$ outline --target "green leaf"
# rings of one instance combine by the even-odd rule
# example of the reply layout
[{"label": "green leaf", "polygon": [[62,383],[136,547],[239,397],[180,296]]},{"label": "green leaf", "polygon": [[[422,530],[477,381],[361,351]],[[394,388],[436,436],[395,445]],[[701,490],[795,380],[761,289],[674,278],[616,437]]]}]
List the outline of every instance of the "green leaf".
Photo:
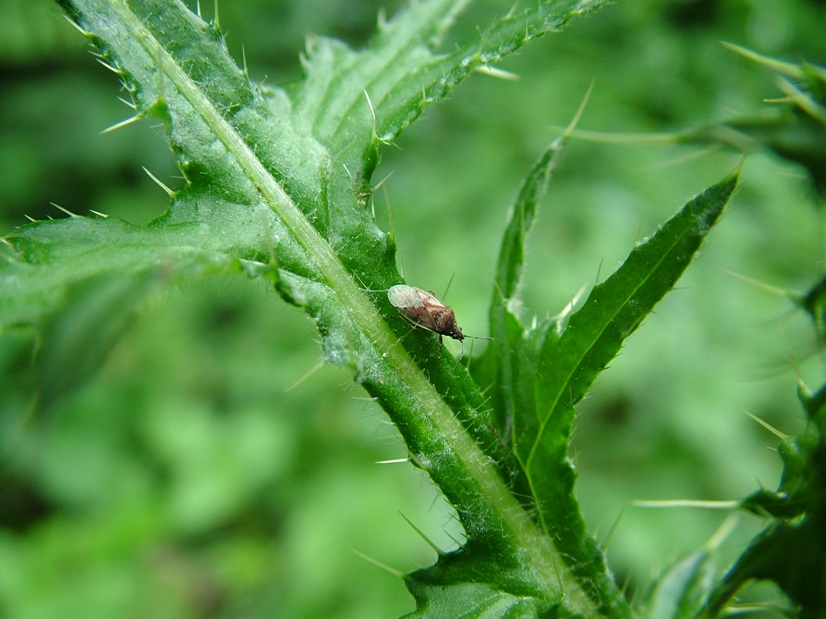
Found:
[{"label": "green leaf", "polygon": [[575,471],[567,455],[575,404],[580,401],[594,380],[621,348],[623,342],[641,323],[659,301],[674,285],[689,264],[735,190],[738,178],[735,174],[708,189],[691,201],[651,237],[638,245],[614,274],[593,289],[582,308],[572,315],[561,337],[545,337],[539,356],[539,368],[534,388],[542,408],[514,420],[514,448],[536,502],[537,513],[544,529],[559,540],[558,545],[575,572],[590,580],[594,588],[609,599],[615,598],[611,581],[605,577],[604,560],[592,539],[586,535],[573,493]]},{"label": "green leaf", "polygon": [[705,611],[709,594],[713,591],[719,571],[717,564],[719,560],[718,550],[736,524],[736,519],[729,518],[703,547],[674,564],[656,581],[652,589],[645,597],[644,603],[640,605],[643,610],[641,617],[655,619],[666,617],[673,619],[692,619],[701,615]]},{"label": "green leaf", "polygon": [[417,601],[417,611],[406,616],[412,619],[422,619],[428,617],[463,617],[485,619],[504,617],[523,618],[569,616],[562,604],[543,599],[523,584],[529,581],[520,566],[497,557],[492,557],[489,551],[476,545],[470,544],[461,550],[441,557],[437,565],[417,571],[405,577],[406,584]]},{"label": "green leaf", "polygon": [[2,295],[0,299],[0,323],[5,329],[15,325],[34,324],[42,317],[59,308],[65,301],[70,287],[91,278],[114,274],[127,280],[142,277],[141,272],[154,271],[161,277],[184,276],[193,277],[212,273],[238,271],[240,265],[227,253],[220,236],[213,233],[207,225],[188,224],[165,226],[155,224],[145,227],[138,227],[113,218],[101,219],[74,216],[64,220],[35,222],[8,236],[2,263]]},{"label": "green leaf", "polygon": [[720,612],[746,583],[752,580],[768,579],[777,583],[800,608],[800,618],[815,619],[823,616],[826,609],[826,478],[826,386],[814,394],[800,393],[809,421],[808,426],[802,434],[784,439],[777,448],[785,466],[778,489],[774,492],[762,490],[751,495],[740,503],[743,508],[759,514],[770,514],[774,519],[765,530],[753,540],[711,595],[706,616],[712,617]]},{"label": "green leaf", "polygon": [[512,423],[520,411],[537,410],[533,388],[523,389],[516,387],[525,384],[531,386],[537,371],[536,363],[538,350],[554,323],[548,320],[530,337],[526,337],[526,330],[520,319],[522,281],[529,234],[538,213],[539,203],[546,190],[553,170],[556,166],[565,146],[583,111],[589,95],[590,90],[564,135],[554,141],[536,162],[524,180],[509,216],[497,263],[497,272],[489,310],[490,328],[494,341],[481,365],[475,370],[479,384],[492,384],[498,386],[491,394],[497,424],[499,441],[509,444],[512,437]]},{"label": "green leaf", "polygon": [[[474,366],[474,376],[479,384],[495,386],[491,391],[491,402],[495,416],[498,439],[502,444],[511,444],[513,421],[523,411],[537,410],[534,388],[521,388],[533,384],[537,371],[538,346],[554,323],[547,321],[530,337],[520,318],[522,281],[529,234],[538,213],[539,202],[547,187],[551,174],[567,140],[561,138],[555,140],[536,162],[524,180],[509,216],[497,263],[497,273],[489,310],[490,329],[494,342],[487,350],[484,358]],[[525,479],[515,473],[519,464],[503,459],[500,466],[503,474],[511,483]]]},{"label": "green leaf", "polygon": [[[547,423],[557,410],[570,408],[581,399],[597,375],[618,352],[623,342],[641,323],[659,301],[673,286],[693,259],[703,240],[719,217],[736,188],[738,175],[734,174],[698,195],[651,237],[641,242],[631,253],[624,263],[609,279],[595,287],[581,309],[573,314],[561,338],[547,341],[541,355],[542,380],[537,386],[538,391],[551,405],[540,422]],[[538,445],[533,441],[521,442],[534,451]]]},{"label": "green leaf", "polygon": [[[380,146],[398,136],[429,104],[441,99],[474,69],[494,61],[602,2],[538,2],[495,21],[481,37],[439,54],[436,46],[465,1],[432,0],[413,3],[387,24],[368,48],[358,52],[330,39],[311,38],[304,65],[307,78],[289,89],[257,87],[231,60],[217,26],[204,23],[179,2],[155,0],[60,0],[61,5],[98,49],[100,57],[120,75],[140,117],[162,121],[186,182],[162,217],[143,228],[112,219],[74,217],[56,222],[37,222],[9,236],[3,252],[0,326],[37,325],[67,308],[75,293],[91,283],[119,281],[95,308],[110,321],[104,349],[124,327],[130,311],[154,287],[140,282],[182,281],[219,272],[271,278],[281,297],[305,310],[318,327],[326,360],[351,367],[357,381],[384,407],[403,435],[413,463],[427,471],[456,509],[468,538],[465,546],[407,580],[424,616],[630,616],[630,610],[610,575],[595,542],[587,536],[573,496],[574,470],[566,457],[574,406],[624,341],[682,273],[735,187],[733,177],[694,201],[630,256],[617,273],[596,289],[562,332],[560,321],[547,320],[532,329],[522,326],[517,308],[526,239],[560,142],[541,158],[523,187],[503,244],[490,320],[496,341],[477,376],[493,376],[492,406],[464,368],[442,353],[433,334],[412,332],[398,319],[383,290],[401,280],[395,268],[394,240],[377,227],[368,204]],[[80,325],[70,343],[89,331],[89,322]],[[55,358],[70,359],[72,344]]]},{"label": "green leaf", "polygon": [[72,287],[65,308],[57,315],[53,316],[44,325],[41,344],[37,350],[37,364],[29,364],[37,375],[33,378],[37,387],[38,403],[42,410],[49,410],[51,404],[66,398],[93,376],[105,359],[109,351],[131,325],[135,312],[124,311],[124,308],[134,308],[149,295],[159,290],[166,282],[159,273],[150,271],[139,277],[128,278],[109,275],[87,279],[81,285]]},{"label": "green leaf", "polygon": [[749,118],[736,118],[722,124],[708,126],[686,132],[679,137],[680,141],[720,144],[745,152],[751,151],[758,147],[769,149],[779,156],[804,167],[821,199],[826,193],[826,157],[823,146],[826,141],[826,68],[805,62],[793,63],[762,55],[740,46],[724,43],[727,48],[775,73],[775,82],[784,97],[771,100],[773,107],[760,116]]},{"label": "green leaf", "polygon": [[338,42],[312,39],[305,62],[306,79],[291,90],[258,88],[234,64],[216,27],[191,14],[180,2],[153,0],[60,0],[63,7],[99,51],[100,58],[121,77],[140,117],[162,121],[186,182],[162,217],[143,228],[112,219],[73,218],[27,226],[6,239],[0,324],[34,324],[65,307],[69,289],[99,277],[120,276],[126,286],[153,273],[178,281],[215,273],[241,272],[271,278],[282,297],[303,308],[318,325],[326,359],[352,367],[357,380],[385,407],[406,441],[413,462],[427,471],[455,506],[472,546],[483,550],[489,565],[510,563],[518,579],[495,584],[500,591],[532,596],[538,609],[565,602],[571,613],[592,615],[596,606],[564,570],[555,549],[516,500],[496,465],[504,456],[481,391],[464,369],[438,353],[435,340],[416,332],[399,341],[403,331],[382,289],[401,280],[395,270],[393,241],[376,226],[368,205],[370,181],[381,143],[393,139],[420,114],[424,106],[442,98],[475,68],[492,62],[601,2],[542,2],[498,20],[483,36],[442,55],[434,51],[440,35],[465,2],[437,0],[414,3],[386,25],[368,49],[355,53]]},{"label": "green leaf", "polygon": [[575,470],[567,455],[575,404],[582,398],[596,377],[616,354],[624,342],[680,277],[733,193],[738,179],[735,174],[696,197],[649,239],[641,243],[609,279],[595,287],[582,308],[572,315],[566,325],[563,319],[546,321],[528,329],[519,320],[519,288],[527,235],[559,145],[555,145],[536,163],[518,197],[500,252],[496,297],[491,307],[491,326],[496,340],[478,373],[482,383],[486,375],[494,387],[492,395],[499,437],[511,444],[516,465],[509,458],[505,474],[527,508],[532,509],[543,530],[550,536],[581,587],[600,608],[618,617],[629,612],[607,569],[601,551],[586,532],[574,496]]}]

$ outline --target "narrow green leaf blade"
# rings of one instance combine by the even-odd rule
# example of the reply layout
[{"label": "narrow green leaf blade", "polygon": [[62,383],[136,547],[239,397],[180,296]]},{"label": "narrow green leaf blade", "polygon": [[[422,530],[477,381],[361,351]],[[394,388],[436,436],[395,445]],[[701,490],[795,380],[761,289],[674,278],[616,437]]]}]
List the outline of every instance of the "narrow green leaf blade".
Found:
[{"label": "narrow green leaf blade", "polygon": [[503,306],[502,301],[518,300],[523,276],[526,248],[528,235],[534,223],[540,200],[544,194],[553,168],[564,142],[561,138],[551,145],[533,166],[523,184],[508,219],[508,225],[503,239],[497,264],[495,296],[491,304],[491,310],[496,311]]},{"label": "narrow green leaf blade", "polygon": [[[566,137],[559,137],[536,161],[523,182],[509,215],[498,258],[496,277],[489,309],[490,330],[493,341],[480,363],[474,365],[474,374],[479,384],[492,385],[490,395],[499,441],[505,445],[510,445],[513,420],[520,411],[537,409],[533,386],[537,370],[538,355],[542,341],[552,326],[549,322],[538,328],[527,330],[520,320],[521,300],[521,289],[529,233],[536,219],[540,200],[544,194],[553,169],[566,141]],[[514,465],[503,460],[500,466],[507,479],[521,480],[514,473]],[[525,492],[527,488],[519,488],[517,494]]]},{"label": "narrow green leaf blade", "polygon": [[704,238],[718,218],[736,188],[738,175],[734,174],[696,197],[650,238],[636,247],[623,264],[609,279],[595,287],[581,309],[574,313],[560,338],[546,337],[539,358],[539,370],[536,380],[536,401],[541,408],[535,411],[520,411],[514,422],[514,450],[535,501],[536,513],[543,529],[556,540],[557,547],[587,591],[604,607],[622,607],[621,597],[607,571],[602,553],[586,531],[574,496],[575,470],[567,455],[575,406],[599,373],[617,353],[625,339],[633,332],[661,298],[669,291],[691,261]]},{"label": "narrow green leaf blade", "polygon": [[552,417],[558,406],[569,407],[577,403],[584,395],[597,375],[617,353],[625,340],[673,286],[694,257],[706,235],[717,220],[736,188],[739,175],[733,174],[696,197],[652,236],[638,245],[623,264],[609,279],[595,287],[582,308],[574,314],[559,341],[550,340],[542,354],[541,378],[536,387],[544,401],[552,404],[544,416],[543,423]]}]

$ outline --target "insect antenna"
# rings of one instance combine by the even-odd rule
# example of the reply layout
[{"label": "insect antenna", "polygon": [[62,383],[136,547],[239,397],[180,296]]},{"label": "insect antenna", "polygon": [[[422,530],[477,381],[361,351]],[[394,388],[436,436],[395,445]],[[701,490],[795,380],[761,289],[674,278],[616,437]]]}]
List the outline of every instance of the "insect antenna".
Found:
[{"label": "insect antenna", "polygon": [[[459,340],[461,345],[461,351],[459,357],[455,366],[454,367],[454,371],[458,367],[464,355],[464,339],[471,338],[469,339],[494,340],[495,338],[491,337],[464,335],[463,339]],[[471,345],[471,356],[472,354],[472,343]],[[441,335],[440,338],[441,341]]]},{"label": "insect antenna", "polygon": [[443,299],[446,299],[448,293],[453,280],[455,276],[455,273],[453,273],[450,278],[446,287],[443,295],[442,296]]}]

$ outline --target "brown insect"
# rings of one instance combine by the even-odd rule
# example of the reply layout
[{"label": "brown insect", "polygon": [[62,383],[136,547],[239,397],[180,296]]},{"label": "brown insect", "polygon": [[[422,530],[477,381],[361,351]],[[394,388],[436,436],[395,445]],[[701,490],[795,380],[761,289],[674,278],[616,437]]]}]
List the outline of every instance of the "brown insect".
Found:
[{"label": "brown insect", "polygon": [[463,341],[465,337],[490,340],[494,338],[464,335],[457,323],[453,309],[442,302],[432,294],[416,287],[405,285],[394,285],[387,292],[391,305],[400,310],[413,326],[434,332],[439,335],[440,351],[443,344],[442,338],[446,335],[462,343],[462,351],[460,360],[464,352]]}]

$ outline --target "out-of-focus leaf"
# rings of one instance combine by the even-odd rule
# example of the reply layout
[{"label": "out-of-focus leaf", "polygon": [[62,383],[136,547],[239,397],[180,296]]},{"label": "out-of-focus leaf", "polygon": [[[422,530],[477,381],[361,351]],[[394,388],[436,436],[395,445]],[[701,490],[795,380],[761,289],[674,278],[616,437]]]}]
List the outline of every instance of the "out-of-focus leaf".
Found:
[{"label": "out-of-focus leaf", "polygon": [[729,49],[775,72],[778,86],[784,97],[773,102],[780,105],[765,117],[734,119],[724,123],[687,132],[681,136],[681,140],[723,144],[744,151],[750,151],[757,147],[768,148],[782,157],[801,165],[807,172],[815,188],[822,198],[826,194],[826,152],[823,147],[826,142],[826,68],[805,62],[791,63],[762,55],[737,45],[725,44]]},{"label": "out-of-focus leaf", "polygon": [[826,482],[826,387],[813,394],[800,393],[808,418],[808,427],[802,435],[786,438],[777,448],[784,465],[783,476],[776,492],[761,490],[740,502],[743,508],[759,514],[769,514],[775,519],[761,534],[754,539],[712,594],[708,606],[708,616],[713,617],[728,603],[742,586],[749,581],[767,579],[776,582],[799,607],[801,619],[818,619],[826,613]]}]

